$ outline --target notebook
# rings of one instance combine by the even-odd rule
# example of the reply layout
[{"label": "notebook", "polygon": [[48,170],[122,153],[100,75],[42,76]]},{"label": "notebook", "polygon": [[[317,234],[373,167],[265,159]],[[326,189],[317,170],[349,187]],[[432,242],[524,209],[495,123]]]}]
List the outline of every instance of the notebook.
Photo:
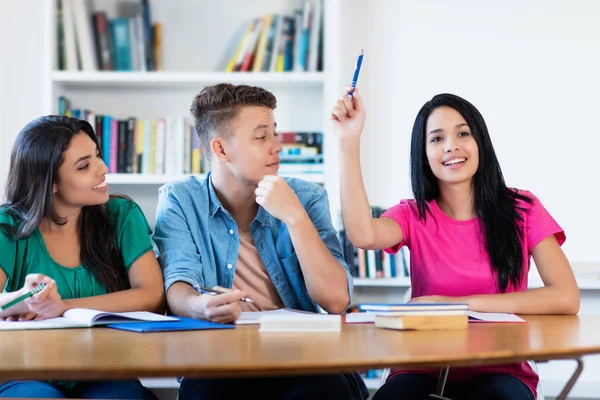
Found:
[{"label": "notebook", "polygon": [[80,308],[74,308],[68,310],[60,317],[36,321],[16,321],[12,322],[6,321],[0,321],[0,330],[20,330],[43,329],[82,328],[105,325],[113,323],[123,322],[132,323],[137,321],[160,322],[178,321],[176,318],[149,312],[142,311],[117,313],[113,312],[107,312],[90,309]]},{"label": "notebook", "polygon": [[262,316],[277,315],[286,315],[309,314],[315,314],[313,313],[304,311],[285,308],[273,310],[265,311],[258,311],[254,312],[250,311],[243,311],[240,316],[234,323],[238,325],[255,324],[260,324],[260,320]]},{"label": "notebook", "polygon": [[349,313],[345,315],[345,322],[349,324],[356,323],[375,323],[375,315],[405,315],[409,314],[416,315],[463,315],[469,311],[467,310],[436,310],[425,310],[423,311],[377,311],[357,312]]},{"label": "notebook", "polygon": [[286,314],[269,314],[261,316],[259,332],[337,332],[341,331],[342,320],[341,315],[337,314],[311,313],[290,313]]},{"label": "notebook", "polygon": [[106,327],[116,329],[143,333],[154,332],[181,331],[192,330],[230,329],[235,328],[235,325],[231,324],[225,324],[183,317],[177,317],[176,321],[164,322],[150,321],[114,323],[106,325]]},{"label": "notebook", "polygon": [[468,304],[456,303],[388,303],[390,304],[382,303],[362,303],[357,305],[357,308],[361,311],[423,311],[460,310],[468,310]]},{"label": "notebook", "polygon": [[386,315],[390,316],[395,315],[405,315],[409,314],[420,315],[458,315],[467,314],[470,323],[487,323],[496,322],[519,323],[528,322],[514,314],[506,313],[485,313],[468,310],[430,311],[427,311],[413,312],[368,312],[350,313],[345,315],[345,322],[349,324],[358,323],[374,323],[376,315]]}]

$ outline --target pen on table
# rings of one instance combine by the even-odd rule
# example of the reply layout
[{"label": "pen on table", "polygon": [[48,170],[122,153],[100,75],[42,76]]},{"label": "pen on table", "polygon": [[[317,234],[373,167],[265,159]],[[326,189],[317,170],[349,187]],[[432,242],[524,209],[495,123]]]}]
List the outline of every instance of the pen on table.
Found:
[{"label": "pen on table", "polygon": [[[200,293],[205,294],[223,294],[227,293],[227,291],[223,291],[218,289],[210,288],[203,286],[193,285],[193,288]],[[243,298],[239,300],[242,301],[250,303],[255,303],[253,300],[247,297]]]},{"label": "pen on table", "polygon": [[364,53],[364,50],[361,49],[361,52],[357,60],[353,77],[351,85],[353,89],[348,94],[350,98],[352,98],[354,89],[356,88],[356,86],[358,79],[360,71]]},{"label": "pen on table", "polygon": [[32,296],[37,293],[41,291],[46,285],[45,283],[41,283],[41,284],[27,293],[15,299],[0,307],[0,312],[4,311],[9,308]]}]

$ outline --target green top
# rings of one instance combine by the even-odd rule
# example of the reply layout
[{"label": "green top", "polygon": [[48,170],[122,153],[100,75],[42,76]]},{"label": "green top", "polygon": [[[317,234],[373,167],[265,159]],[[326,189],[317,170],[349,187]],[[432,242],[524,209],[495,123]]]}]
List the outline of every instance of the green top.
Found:
[{"label": "green top", "polygon": [[[52,278],[56,281],[58,291],[63,299],[90,297],[107,293],[105,287],[97,281],[87,269],[82,265],[72,268],[63,266],[52,259],[45,245],[38,228],[29,237],[16,241],[0,228],[0,267],[8,278],[4,290],[8,292],[15,291],[23,287],[27,275],[31,273],[38,273],[46,275]],[[139,257],[152,250],[151,229],[141,209],[135,202],[121,198],[110,198],[106,204],[108,214],[114,218],[116,233],[116,244],[121,253],[124,264],[127,271]],[[16,227],[17,223],[13,217],[7,214],[6,209],[0,209],[0,224],[6,224]]]}]

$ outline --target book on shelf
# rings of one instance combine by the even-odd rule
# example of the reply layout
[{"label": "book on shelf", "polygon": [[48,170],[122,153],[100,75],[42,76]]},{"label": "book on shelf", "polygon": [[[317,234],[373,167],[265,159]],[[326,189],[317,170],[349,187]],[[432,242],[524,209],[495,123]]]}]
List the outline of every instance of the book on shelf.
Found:
[{"label": "book on shelf", "polygon": [[152,22],[149,1],[145,0],[138,1],[134,15],[108,17],[106,12],[102,10],[93,10],[89,1],[85,0],[57,0],[56,5],[58,40],[57,39],[58,66],[60,70],[79,71],[157,71],[162,69],[162,26],[161,22]]},{"label": "book on shelf", "polygon": [[287,12],[265,14],[246,21],[245,29],[241,33],[225,67],[225,72],[283,72],[290,71],[303,72],[307,71],[314,72],[322,70],[323,24],[322,0],[303,0],[300,8]]},{"label": "book on shelf", "polygon": [[197,138],[192,121],[182,116],[170,116],[154,119],[143,119],[132,117],[119,119],[110,115],[100,114],[85,108],[71,108],[71,103],[66,97],[60,96],[58,108],[60,114],[84,120],[91,124],[96,134],[103,158],[111,173],[132,173],[177,175],[182,174],[200,174],[208,171],[203,149]]},{"label": "book on shelf", "polygon": [[[349,267],[351,275],[356,278],[367,278],[371,279],[384,278],[389,278],[410,277],[410,252],[406,246],[402,246],[396,254],[389,254],[382,250],[363,249],[355,247],[349,240],[343,226],[338,233],[341,245],[344,253],[344,257]],[[376,206],[371,206],[372,218],[379,218],[385,210]]]},{"label": "book on shelf", "polygon": [[[121,119],[80,107],[73,107],[70,100],[64,96],[60,96],[58,102],[58,114],[85,120],[91,124],[97,136],[103,158],[111,173],[131,173],[176,175],[187,174],[199,174],[208,172],[209,167],[201,144],[192,121],[182,116],[170,116],[154,119],[145,119],[130,117]],[[284,131],[278,134],[283,148],[280,154],[280,174],[298,174],[307,173],[320,174],[324,172],[322,138],[323,132]]]},{"label": "book on shelf", "polygon": [[419,313],[410,313],[383,315],[376,315],[374,323],[376,328],[400,330],[439,330],[466,329],[468,326],[468,318],[467,313],[446,315],[445,313],[441,312],[437,314],[429,314],[423,315]]}]

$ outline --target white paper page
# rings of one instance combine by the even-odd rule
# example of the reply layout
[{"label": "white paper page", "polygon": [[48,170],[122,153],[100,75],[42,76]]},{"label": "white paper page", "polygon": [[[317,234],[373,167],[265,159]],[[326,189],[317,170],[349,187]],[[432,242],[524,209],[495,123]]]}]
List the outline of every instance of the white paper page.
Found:
[{"label": "white paper page", "polygon": [[114,313],[82,308],[75,308],[66,311],[63,315],[67,318],[87,326],[98,325],[120,322],[155,321],[175,321],[178,319],[163,315],[142,311],[130,312]]},{"label": "white paper page", "polygon": [[484,322],[519,322],[517,323],[528,322],[523,319],[519,317],[514,314],[506,313],[487,313],[471,311],[470,310],[466,312],[469,317],[469,322],[475,322],[473,323]]},{"label": "white paper page", "polygon": [[377,315],[377,313],[372,313],[360,312],[358,313],[352,313],[346,314],[345,322],[348,323],[374,323],[375,319],[375,315]]},{"label": "white paper page", "polygon": [[57,317],[59,318],[54,318],[36,321],[16,321],[12,322],[4,321],[0,321],[0,331],[7,330],[23,330],[46,329],[73,328],[79,328],[86,327],[86,325],[71,320],[63,317]]}]

